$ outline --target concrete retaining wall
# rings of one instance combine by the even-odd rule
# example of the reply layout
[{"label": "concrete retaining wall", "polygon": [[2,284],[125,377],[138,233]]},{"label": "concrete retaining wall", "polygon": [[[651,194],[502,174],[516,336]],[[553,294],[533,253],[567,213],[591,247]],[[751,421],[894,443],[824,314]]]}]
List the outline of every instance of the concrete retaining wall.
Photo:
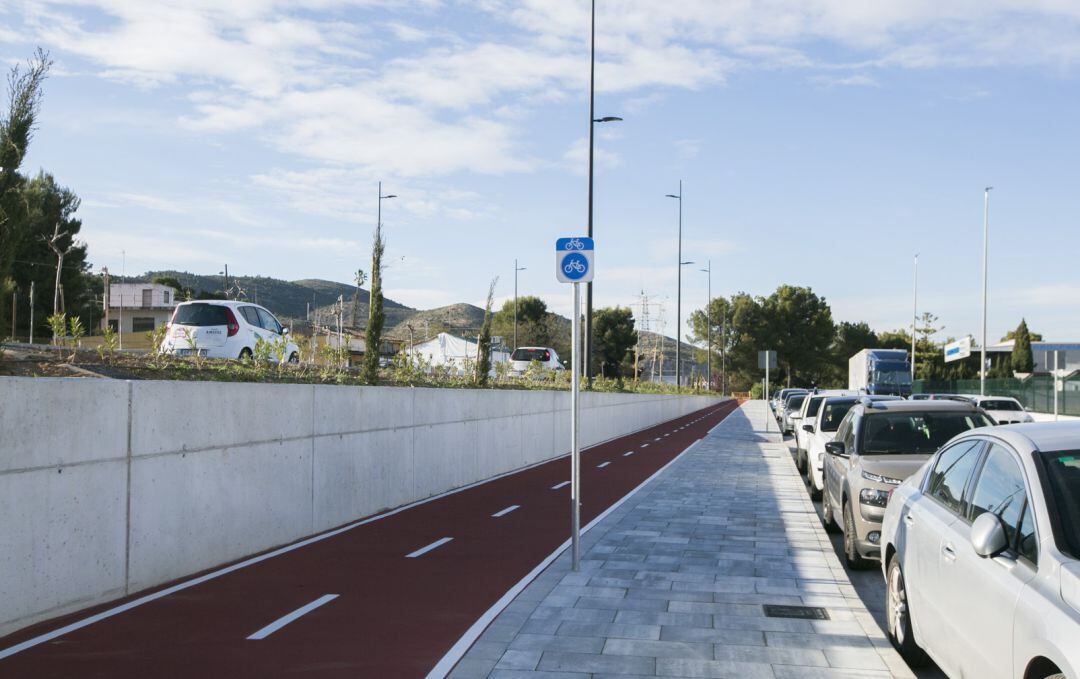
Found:
[{"label": "concrete retaining wall", "polygon": [[[35,622],[173,580],[376,513],[564,454],[569,449],[569,395],[564,392],[427,389],[33,378],[0,378],[0,637]],[[709,397],[583,393],[582,445],[590,445],[706,407],[719,401]]]}]

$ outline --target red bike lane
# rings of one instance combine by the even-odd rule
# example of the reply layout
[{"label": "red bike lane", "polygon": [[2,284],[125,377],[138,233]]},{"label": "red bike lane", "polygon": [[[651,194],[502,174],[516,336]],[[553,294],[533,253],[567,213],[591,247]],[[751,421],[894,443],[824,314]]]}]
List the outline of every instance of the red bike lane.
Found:
[{"label": "red bike lane", "polygon": [[[308,540],[227,572],[211,571],[208,575],[155,589],[166,594],[143,604],[144,593],[27,628],[0,640],[0,677],[253,677],[303,675],[326,677],[424,677],[484,613],[567,539],[569,528],[569,485],[569,460],[566,456]],[[582,525],[595,518],[690,446],[738,406],[728,402],[593,447],[582,452]],[[40,638],[96,614],[108,614],[127,603],[133,607],[48,639]],[[2,656],[24,642],[28,646],[6,657]]]}]

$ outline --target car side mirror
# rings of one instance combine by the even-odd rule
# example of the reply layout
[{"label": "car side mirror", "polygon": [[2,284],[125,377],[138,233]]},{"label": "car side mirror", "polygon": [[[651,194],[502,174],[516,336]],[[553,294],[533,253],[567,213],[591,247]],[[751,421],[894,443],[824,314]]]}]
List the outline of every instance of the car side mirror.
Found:
[{"label": "car side mirror", "polygon": [[289,328],[285,327],[283,328],[282,329],[282,335],[288,335],[290,331],[289,332]]},{"label": "car side mirror", "polygon": [[812,425],[807,424],[802,426],[803,431],[810,433],[814,433],[814,426]]},{"label": "car side mirror", "polygon": [[970,535],[970,540],[976,554],[984,558],[991,558],[998,555],[1006,549],[1008,542],[1004,527],[999,517],[991,512],[983,512],[972,524]]},{"label": "car side mirror", "polygon": [[826,452],[831,455],[845,457],[849,457],[846,452],[844,443],[839,441],[833,441],[825,443]]}]

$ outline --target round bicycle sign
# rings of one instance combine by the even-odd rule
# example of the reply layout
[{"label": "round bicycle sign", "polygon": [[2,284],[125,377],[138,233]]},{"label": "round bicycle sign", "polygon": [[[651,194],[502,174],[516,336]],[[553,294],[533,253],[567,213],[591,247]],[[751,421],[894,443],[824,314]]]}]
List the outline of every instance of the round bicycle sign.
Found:
[{"label": "round bicycle sign", "polygon": [[582,237],[559,238],[556,243],[556,272],[558,281],[566,283],[574,283],[589,282],[593,280],[593,264],[594,244],[592,238]]}]

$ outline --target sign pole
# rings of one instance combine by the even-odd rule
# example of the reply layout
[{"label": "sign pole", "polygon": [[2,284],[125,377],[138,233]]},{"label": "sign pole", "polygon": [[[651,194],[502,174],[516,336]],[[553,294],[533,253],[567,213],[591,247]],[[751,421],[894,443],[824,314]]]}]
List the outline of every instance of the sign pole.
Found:
[{"label": "sign pole", "polygon": [[573,286],[572,353],[571,418],[571,536],[572,546],[572,571],[579,572],[580,508],[580,494],[581,490],[580,471],[580,456],[578,434],[580,373],[581,360],[580,314],[580,284],[575,282]]},{"label": "sign pole", "polygon": [[769,367],[770,363],[769,357],[767,353],[765,363],[765,382],[763,396],[766,403],[766,423],[765,430],[767,434],[769,431],[769,420],[770,416],[768,405],[769,398],[768,397],[768,390],[770,379]]}]

